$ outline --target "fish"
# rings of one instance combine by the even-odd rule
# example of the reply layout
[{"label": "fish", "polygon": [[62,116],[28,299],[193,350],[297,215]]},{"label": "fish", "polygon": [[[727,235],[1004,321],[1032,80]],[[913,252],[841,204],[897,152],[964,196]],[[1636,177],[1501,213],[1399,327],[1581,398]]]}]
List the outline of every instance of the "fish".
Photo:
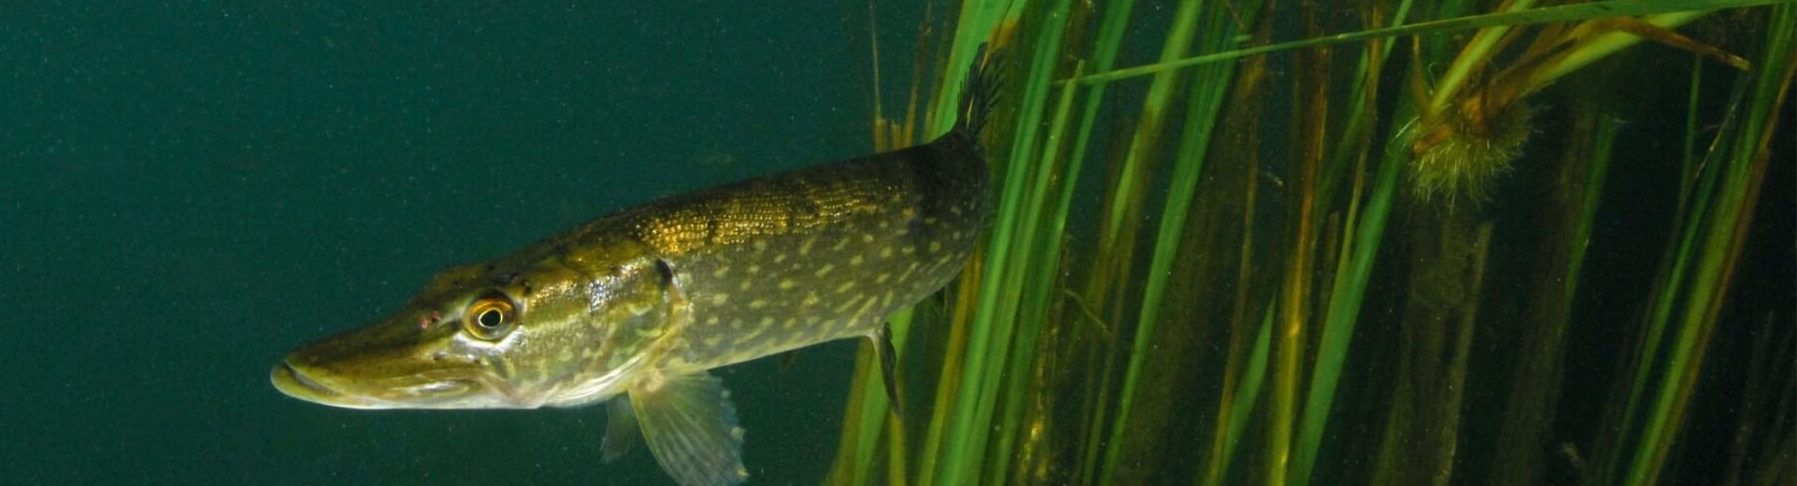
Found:
[{"label": "fish", "polygon": [[297,347],[272,368],[269,379],[279,392],[306,402],[351,409],[527,409],[605,404],[607,429],[599,449],[609,463],[642,441],[669,476],[682,485],[733,485],[749,479],[741,454],[745,437],[728,390],[709,370],[836,340],[864,338],[874,343],[891,403],[900,404],[893,381],[894,358],[886,315],[933,295],[959,274],[977,243],[991,209],[988,164],[978,136],[998,92],[983,46],[969,70],[952,130],[929,143],[672,196],[609,214],[490,261],[448,267],[436,275],[403,307],[369,325]]}]

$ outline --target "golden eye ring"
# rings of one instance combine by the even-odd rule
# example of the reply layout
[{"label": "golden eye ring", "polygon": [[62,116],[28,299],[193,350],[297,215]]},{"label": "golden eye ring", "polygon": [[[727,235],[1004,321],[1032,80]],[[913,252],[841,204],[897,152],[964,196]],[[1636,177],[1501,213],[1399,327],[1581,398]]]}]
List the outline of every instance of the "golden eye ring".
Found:
[{"label": "golden eye ring", "polygon": [[483,340],[494,341],[501,339],[514,329],[517,318],[516,305],[505,295],[495,291],[486,294],[470,303],[463,315],[463,327],[471,335]]}]

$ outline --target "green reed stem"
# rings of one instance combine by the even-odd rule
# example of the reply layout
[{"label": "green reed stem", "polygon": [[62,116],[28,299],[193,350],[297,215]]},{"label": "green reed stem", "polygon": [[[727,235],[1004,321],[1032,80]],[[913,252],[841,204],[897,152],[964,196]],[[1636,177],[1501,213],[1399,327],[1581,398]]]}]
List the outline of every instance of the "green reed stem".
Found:
[{"label": "green reed stem", "polygon": [[[1597,484],[1613,484],[1627,456],[1626,441],[1635,429],[1637,417],[1642,409],[1642,396],[1646,393],[1660,354],[1660,348],[1676,302],[1684,287],[1685,275],[1689,269],[1690,255],[1700,232],[1691,229],[1700,225],[1702,215],[1707,212],[1718,179],[1716,170],[1701,170],[1695,173],[1680,174],[1681,179],[1696,176],[1681,192],[1680,200],[1692,203],[1687,207],[1681,207],[1674,220],[1675,233],[1671,252],[1667,256],[1667,266],[1654,291],[1646,324],[1639,337],[1641,342],[1630,370],[1631,377],[1622,408],[1620,419],[1606,429],[1615,431],[1608,434],[1600,450],[1600,469],[1588,479]],[[1719,134],[1699,168],[1709,167],[1714,160],[1723,138]],[[1724,126],[1734,126],[1741,99],[1737,95],[1724,122]]]},{"label": "green reed stem", "polygon": [[1777,109],[1789,88],[1793,59],[1797,57],[1793,44],[1797,10],[1789,4],[1776,7],[1762,57],[1752,78],[1753,85],[1743,122],[1731,135],[1718,204],[1706,217],[1687,229],[1703,232],[1703,245],[1674,348],[1640,443],[1648,449],[1637,452],[1626,481],[1630,484],[1650,484],[1656,480],[1675,437],[1700,370],[1711,332],[1714,328],[1743,245],[1769,157],[1766,140],[1777,120]]},{"label": "green reed stem", "polygon": [[[1473,72],[1489,69],[1493,50],[1512,26],[1506,25],[1497,25],[1480,29],[1460,52],[1435,87],[1434,95],[1429,104],[1424,107],[1424,113],[1440,113],[1455,97]],[[1533,5],[1534,0],[1507,0],[1502,7],[1503,13],[1509,13],[1527,10]]]},{"label": "green reed stem", "polygon": [[[1310,480],[1350,342],[1364,299],[1396,186],[1398,167],[1389,157],[1381,167],[1373,189],[1372,198],[1363,214],[1359,208],[1361,201],[1358,188],[1351,197],[1347,221],[1343,227],[1342,256],[1337,258],[1337,266],[1328,296],[1314,367],[1306,397],[1295,457],[1291,464],[1291,484],[1306,485]],[[1343,156],[1333,165],[1346,166],[1348,143],[1361,138],[1366,127],[1362,114],[1376,95],[1376,87],[1383,59],[1389,55],[1392,45],[1388,42],[1373,59],[1362,58],[1353,95],[1359,102],[1352,104],[1341,145]],[[1394,17],[1394,25],[1401,25],[1407,17],[1412,2],[1403,0]],[[1364,146],[1358,151],[1364,157]]]},{"label": "green reed stem", "polygon": [[[1756,435],[1768,435],[1758,441],[1761,443],[1759,467],[1766,467],[1764,454],[1774,449],[1776,442],[1797,435],[1790,426],[1773,415],[1774,411],[1785,412],[1789,411],[1789,400],[1797,396],[1797,374],[1783,366],[1793,362],[1788,359],[1773,360],[1793,356],[1792,344],[1797,343],[1797,333],[1783,333],[1783,338],[1773,338],[1780,334],[1774,315],[1767,315],[1752,335],[1756,337],[1751,344],[1748,367],[1742,376],[1746,378],[1740,394],[1742,400],[1736,415],[1736,424],[1726,474],[1718,484],[1725,486],[1739,486],[1749,457],[1756,454],[1748,452]],[[1788,469],[1789,459],[1770,464],[1775,468]],[[1763,434],[1768,429],[1781,432]]]},{"label": "green reed stem", "polygon": [[[1141,385],[1141,378],[1155,335],[1168,287],[1174,276],[1172,272],[1206,160],[1206,155],[1226,93],[1234,77],[1235,64],[1222,64],[1213,69],[1198,69],[1190,82],[1188,106],[1165,201],[1142,293],[1135,342],[1126,372],[1118,418],[1112,433],[1111,454],[1117,454],[1127,446],[1121,439],[1126,418],[1131,412],[1131,403]],[[1213,10],[1200,30],[1208,35],[1200,41],[1199,49],[1218,49],[1226,46],[1234,35],[1232,19]],[[1236,5],[1243,14],[1242,22],[1252,23],[1259,8],[1258,2],[1248,1]]]},{"label": "green reed stem", "polygon": [[1352,335],[1360,313],[1401,175],[1408,156],[1400,151],[1390,151],[1380,165],[1368,200],[1348,228],[1354,233],[1352,245],[1344,245],[1344,251],[1351,247],[1352,253],[1339,261],[1341,266],[1331,287],[1315,368],[1306,401],[1297,456],[1293,463],[1292,484],[1308,484],[1321,443]]},{"label": "green reed stem", "polygon": [[[1642,406],[1641,397],[1647,393],[1649,381],[1658,361],[1659,351],[1674,303],[1683,288],[1683,277],[1688,269],[1689,255],[1698,235],[1696,231],[1683,231],[1673,255],[1670,273],[1657,290],[1647,326],[1643,332],[1644,341],[1638,352],[1631,385],[1628,391],[1620,426],[1607,451],[1605,465],[1596,483],[1612,482],[1608,477],[1618,471],[1625,457],[1624,442],[1628,430],[1632,430],[1636,417]],[[1710,202],[1709,194],[1714,187],[1715,171],[1707,171],[1698,186],[1692,210],[1694,214],[1701,214],[1707,210]]]},{"label": "green reed stem", "polygon": [[[994,233],[986,241],[1002,243],[988,245],[981,267],[983,273],[975,306],[977,310],[965,325],[968,334],[960,368],[943,370],[943,383],[954,386],[954,391],[945,398],[939,390],[938,407],[927,431],[918,476],[919,483],[928,486],[939,480],[958,478],[968,459],[968,443],[974,435],[984,433],[983,427],[972,426],[981,389],[986,387],[986,366],[994,333],[1005,332],[1009,329],[997,329],[999,318],[986,311],[995,295],[994,288],[1007,257],[1005,241],[1016,214],[1011,178],[1005,178],[1006,198],[994,215]],[[979,45],[989,40],[989,35],[1004,18],[1005,2],[973,0],[963,4],[955,27],[949,55],[949,68],[944,71],[931,133],[947,133],[957,118],[958,99],[965,82],[966,69]],[[947,481],[941,484],[962,484],[961,482]]]},{"label": "green reed stem", "polygon": [[[1701,55],[1693,55],[1691,75],[1688,93],[1685,136],[1682,155],[1680,176],[1684,177],[1694,173],[1693,168],[1697,158],[1699,132],[1698,128],[1702,96],[1700,88],[1704,61]],[[1688,201],[1689,191],[1679,190],[1677,206],[1678,210],[1681,214]]]},{"label": "green reed stem", "polygon": [[983,260],[976,258],[962,274],[962,281],[952,287],[956,297],[949,321],[951,325],[946,340],[941,374],[935,390],[931,416],[927,425],[925,444],[919,456],[920,463],[916,469],[919,483],[929,485],[935,480],[941,444],[949,425],[957,401],[954,392],[960,388],[968,355],[969,326],[972,321],[972,304],[979,285],[977,281],[985,279],[985,273],[979,263]]},{"label": "green reed stem", "polygon": [[1541,233],[1551,238],[1537,254],[1546,262],[1530,283],[1520,346],[1501,423],[1488,482],[1494,485],[1529,485],[1543,482],[1542,471],[1547,458],[1540,451],[1551,450],[1551,431],[1555,417],[1565,360],[1564,338],[1570,328],[1588,242],[1595,221],[1614,145],[1621,130],[1621,122],[1590,107],[1574,107],[1579,119],[1573,123],[1574,145],[1555,178],[1551,207],[1543,210]]},{"label": "green reed stem", "polygon": [[[1542,86],[1576,70],[1643,41],[1641,37],[1623,32],[1610,32],[1582,43],[1549,69],[1544,69],[1531,78],[1528,84],[1532,86]],[[1679,11],[1646,16],[1643,20],[1647,23],[1668,29],[1683,25],[1707,15],[1711,11]]]},{"label": "green reed stem", "polygon": [[[1021,404],[1028,388],[1031,368],[1054,285],[1053,273],[1040,273],[1042,266],[1058,260],[1058,255],[1041,254],[1038,240],[1049,193],[1053,190],[1052,177],[1057,173],[1055,145],[1062,137],[1074,90],[1064,89],[1046,140],[1038,144],[1037,136],[1062,48],[1062,38],[1068,23],[1054,21],[1067,18],[1072,5],[1071,0],[1057,0],[1045,13],[1031,64],[1030,76],[1026,82],[1016,138],[1014,142],[1012,164],[1029,165],[1033,170],[1025,192],[1017,239],[1010,242],[1016,255],[1003,287],[1018,294],[1006,303],[1000,312],[1021,317],[1008,360],[1008,373],[996,377],[1005,395],[995,412],[1000,414],[1000,426],[995,430],[996,442],[988,452],[989,462],[1006,464],[1011,460],[1018,422],[1024,408]],[[1008,467],[990,467],[986,484],[1004,484]],[[1047,234],[1048,238],[1061,238],[1060,234]]]},{"label": "green reed stem", "polygon": [[[1150,85],[1139,124],[1115,191],[1111,215],[1104,220],[1106,225],[1101,235],[1101,248],[1115,243],[1122,231],[1134,228],[1123,226],[1126,221],[1121,212],[1126,205],[1119,198],[1138,197],[1134,185],[1137,172],[1145,170],[1160,149],[1158,142],[1165,119],[1166,105],[1172,100],[1180,81],[1177,73],[1164,73],[1155,76]],[[1151,348],[1156,321],[1150,318],[1139,319],[1116,415],[1111,426],[1110,438],[1104,460],[1102,481],[1106,483],[1116,477],[1118,461],[1125,447],[1123,440],[1128,428],[1128,420],[1143,362]],[[1161,60],[1171,60],[1184,56],[1191,46],[1203,2],[1199,0],[1185,0],[1180,2],[1174,14],[1174,23],[1163,46]],[[1201,160],[1196,157],[1182,166],[1200,165]],[[1150,266],[1151,273],[1162,273],[1161,266]],[[1193,120],[1191,122],[1209,125],[1207,121]],[[1178,203],[1183,206],[1188,200],[1182,200]],[[1195,173],[1197,168],[1185,168]]]},{"label": "green reed stem", "polygon": [[[1327,166],[1320,185],[1324,191],[1324,200],[1333,200],[1332,196],[1343,173],[1351,169],[1364,170],[1363,162],[1370,147],[1373,133],[1371,123],[1378,119],[1365,114],[1370,110],[1376,111],[1379,82],[1386,60],[1390,59],[1392,49],[1397,43],[1389,40],[1378,45],[1376,53],[1370,52],[1361,56],[1357,64],[1353,84],[1350,90],[1352,99],[1339,142],[1334,150],[1332,159]],[[1413,0],[1400,0],[1392,21],[1393,26],[1402,26],[1408,18],[1413,6]],[[1350,200],[1350,204],[1358,204],[1360,194],[1355,194]],[[1351,223],[1344,227],[1345,234],[1351,233],[1353,227]],[[1356,178],[1365,175],[1360,173],[1355,173]],[[1357,213],[1350,210],[1350,218]]]},{"label": "green reed stem", "polygon": [[[1006,166],[1001,181],[1002,192],[983,266],[987,276],[981,282],[967,350],[969,354],[953,405],[952,422],[943,440],[936,480],[949,485],[969,484],[977,480],[984,462],[983,450],[989,437],[993,405],[1003,377],[1003,364],[1017,323],[1014,312],[1017,288],[1004,285],[1013,269],[1014,238],[1022,223],[1022,205],[1032,164],[1028,159],[1013,157]],[[957,56],[972,63],[971,54],[985,36],[1018,10],[1005,11],[1006,5],[993,2],[964,8],[962,24],[957,30],[956,53],[950,56],[951,64]],[[1013,150],[1028,146],[1041,113],[1039,105],[1028,104],[1030,85],[1042,84],[1038,91],[1046,89],[1046,82],[1032,82],[1025,85],[1026,103],[1019,105],[1018,134],[1012,139]],[[1022,8],[1018,5],[1007,5],[1011,9]]]},{"label": "green reed stem", "polygon": [[[1273,388],[1266,430],[1265,483],[1272,485],[1286,485],[1291,474],[1300,385],[1308,361],[1305,350],[1311,338],[1317,291],[1313,286],[1319,242],[1322,238],[1327,202],[1322,200],[1320,189],[1328,128],[1330,49],[1315,49],[1297,56],[1295,69],[1308,73],[1315,81],[1294,86],[1292,108],[1297,117],[1294,127],[1291,179],[1295,187],[1289,198],[1293,207],[1287,211],[1290,228],[1278,297],[1278,329],[1274,336]],[[1306,11],[1303,18],[1308,32],[1318,30],[1315,12]]]},{"label": "green reed stem", "polygon": [[1156,74],[1202,64],[1231,60],[1253,55],[1378,38],[1437,32],[1447,32],[1488,27],[1529,25],[1679,12],[1749,7],[1782,3],[1791,0],[1609,0],[1547,7],[1511,12],[1484,14],[1422,22],[1409,25],[1339,34],[1163,61],[1153,64],[1099,73],[1084,77],[1082,81],[1088,84]]},{"label": "green reed stem", "polygon": [[1209,485],[1222,484],[1223,479],[1227,477],[1228,469],[1241,442],[1233,438],[1241,438],[1260,395],[1260,390],[1265,380],[1273,321],[1276,306],[1269,304],[1264,312],[1262,321],[1240,383],[1240,390],[1233,398],[1230,404],[1230,419],[1227,425],[1227,437],[1232,438],[1225,441],[1220,457],[1212,459],[1217,469],[1200,484]]},{"label": "green reed stem", "polygon": [[[1051,223],[1051,234],[1063,234],[1071,208],[1072,196],[1087,157],[1088,146],[1105,93],[1109,87],[1108,83],[1096,83],[1089,87],[1066,171],[1063,179],[1060,199]],[[1093,484],[1099,469],[1098,453],[1101,449],[1110,390],[1109,381],[1110,372],[1093,381],[1083,405],[1092,411],[1085,435],[1079,469],[1081,473],[1080,484]],[[1108,70],[1113,66],[1133,11],[1134,0],[1118,0],[1107,4],[1103,12],[1090,63],[1093,70]],[[1060,255],[1063,239],[1055,238],[1046,242],[1050,247],[1044,252],[1051,255]],[[1096,353],[1108,358],[1116,344],[1114,340],[1107,340],[1103,345],[1106,351]],[[1113,360],[1105,359],[1101,367],[1107,369],[1112,366]]]}]

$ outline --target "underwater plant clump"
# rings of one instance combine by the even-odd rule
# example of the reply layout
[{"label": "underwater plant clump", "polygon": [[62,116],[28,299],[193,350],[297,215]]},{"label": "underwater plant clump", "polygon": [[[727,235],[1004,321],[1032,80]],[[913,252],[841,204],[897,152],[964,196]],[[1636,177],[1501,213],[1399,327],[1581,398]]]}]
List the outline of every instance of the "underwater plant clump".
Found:
[{"label": "underwater plant clump", "polygon": [[1419,118],[1412,127],[1409,147],[1413,156],[1409,178],[1414,196],[1421,201],[1443,200],[1448,206],[1463,197],[1477,204],[1486,200],[1497,177],[1509,171],[1530,134],[1533,108],[1520,103],[1512,103],[1493,112],[1453,108]]}]

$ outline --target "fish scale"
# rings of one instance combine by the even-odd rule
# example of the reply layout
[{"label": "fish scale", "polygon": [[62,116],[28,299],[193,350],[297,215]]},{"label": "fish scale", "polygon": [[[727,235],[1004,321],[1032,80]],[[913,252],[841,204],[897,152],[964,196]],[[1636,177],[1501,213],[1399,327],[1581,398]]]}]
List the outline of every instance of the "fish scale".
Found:
[{"label": "fish scale", "polygon": [[655,250],[673,268],[676,284],[692,307],[680,353],[686,367],[708,369],[831,340],[869,335],[889,313],[919,300],[943,286],[959,269],[977,236],[984,212],[986,188],[982,164],[968,164],[963,159],[979,156],[973,144],[958,139],[704,191],[642,208],[597,226],[617,224]]},{"label": "fish scale", "polygon": [[707,370],[837,339],[865,337],[874,340],[890,398],[897,398],[892,376],[894,360],[884,316],[915,303],[946,285],[966,262],[989,212],[988,168],[975,136],[994,92],[991,80],[977,67],[970,73],[956,128],[931,143],[687,193],[616,212],[488,262],[452,267],[440,273],[402,309],[376,323],[297,348],[270,371],[271,382],[282,392],[307,401],[347,408],[527,408],[608,404],[603,458],[618,458],[639,436],[676,482],[688,485],[730,485],[747,479],[741,451],[744,434],[726,389]]}]

